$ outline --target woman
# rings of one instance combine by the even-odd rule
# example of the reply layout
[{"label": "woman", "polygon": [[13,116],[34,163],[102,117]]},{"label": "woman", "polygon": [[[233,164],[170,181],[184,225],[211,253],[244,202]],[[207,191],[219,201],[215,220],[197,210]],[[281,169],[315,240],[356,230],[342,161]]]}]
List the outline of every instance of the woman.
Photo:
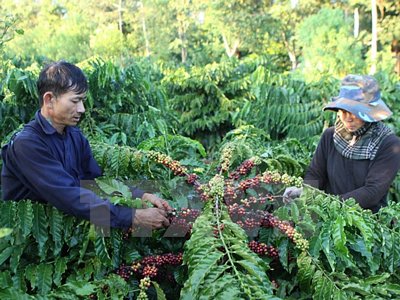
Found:
[{"label": "woman", "polygon": [[[381,121],[391,116],[392,112],[381,99],[378,83],[373,77],[362,75],[348,75],[342,80],[339,96],[332,98],[331,102],[323,109],[337,111],[337,118],[335,126],[328,128],[323,134],[304,178],[304,182],[331,194],[338,195],[343,199],[354,198],[362,207],[376,212],[387,203],[386,199],[389,188],[400,167],[400,139],[385,125]],[[285,190],[284,200],[293,199],[301,194],[301,188],[290,187]]]}]

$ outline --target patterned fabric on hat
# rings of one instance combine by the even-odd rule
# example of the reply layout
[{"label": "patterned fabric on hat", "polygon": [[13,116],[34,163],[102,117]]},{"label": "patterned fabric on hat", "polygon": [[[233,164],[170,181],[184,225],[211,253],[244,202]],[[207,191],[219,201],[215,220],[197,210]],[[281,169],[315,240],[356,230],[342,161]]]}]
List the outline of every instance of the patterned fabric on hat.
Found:
[{"label": "patterned fabric on hat", "polygon": [[373,102],[381,99],[381,95],[379,87],[377,81],[373,77],[366,75],[348,75],[342,80],[339,98],[344,98],[349,99],[363,103],[369,103],[373,106]]},{"label": "patterned fabric on hat", "polygon": [[335,124],[334,143],[336,150],[340,152],[342,156],[350,159],[359,160],[367,159],[372,160],[374,159],[379,148],[384,139],[389,135],[393,133],[391,129],[381,122],[365,123],[364,126],[353,133],[349,133],[345,128],[339,117],[338,117]]}]

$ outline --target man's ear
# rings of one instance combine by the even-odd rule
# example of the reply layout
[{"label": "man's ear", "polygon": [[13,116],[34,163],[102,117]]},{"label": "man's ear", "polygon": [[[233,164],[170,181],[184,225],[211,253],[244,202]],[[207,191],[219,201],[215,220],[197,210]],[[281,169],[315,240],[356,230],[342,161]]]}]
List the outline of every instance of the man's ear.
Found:
[{"label": "man's ear", "polygon": [[52,108],[53,106],[53,102],[55,98],[53,93],[51,92],[46,92],[43,96],[43,105],[47,107],[48,108]]}]

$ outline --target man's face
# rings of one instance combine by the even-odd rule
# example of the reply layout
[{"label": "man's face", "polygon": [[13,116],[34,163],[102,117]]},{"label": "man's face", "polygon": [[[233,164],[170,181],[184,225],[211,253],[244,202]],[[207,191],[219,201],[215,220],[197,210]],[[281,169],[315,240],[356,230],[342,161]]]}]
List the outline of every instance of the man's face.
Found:
[{"label": "man's face", "polygon": [[73,126],[77,125],[83,113],[85,112],[84,103],[83,103],[86,98],[86,93],[78,94],[72,91],[63,94],[56,97],[52,100],[52,107],[51,120],[54,127],[58,127]]},{"label": "man's face", "polygon": [[353,132],[354,132],[361,128],[365,123],[364,121],[358,118],[353,114],[345,110],[339,110],[338,113],[340,119],[344,125],[347,131],[352,133]]}]

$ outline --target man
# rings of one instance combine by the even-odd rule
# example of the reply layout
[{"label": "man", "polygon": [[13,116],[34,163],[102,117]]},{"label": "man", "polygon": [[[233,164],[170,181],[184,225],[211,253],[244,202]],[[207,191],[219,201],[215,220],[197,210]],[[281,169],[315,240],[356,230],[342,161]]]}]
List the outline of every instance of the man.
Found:
[{"label": "man", "polygon": [[47,65],[41,72],[37,83],[40,108],[35,115],[35,119],[26,125],[22,131],[13,136],[10,142],[2,148],[3,165],[1,177],[3,200],[15,200],[28,199],[51,204],[65,213],[90,220],[97,225],[121,228],[128,228],[132,226],[142,226],[148,228],[159,228],[170,225],[166,215],[171,208],[167,202],[155,196],[137,189],[133,190],[133,197],[138,197],[151,203],[156,207],[136,210],[130,208],[111,204],[108,200],[101,199],[95,193],[80,186],[81,180],[91,180],[101,175],[101,169],[93,158],[91,149],[87,140],[76,126],[85,110],[84,102],[88,88],[87,81],[82,71],[77,66],[61,61]]},{"label": "man", "polygon": [[[314,186],[331,194],[338,195],[343,199],[354,198],[361,207],[376,212],[382,207],[387,205],[386,197],[391,184],[400,168],[400,139],[382,122],[393,114],[382,99],[378,83],[373,77],[365,75],[348,75],[342,81],[338,97],[333,97],[331,102],[325,106],[323,110],[332,110],[338,113],[335,125],[325,130],[321,138],[310,165],[304,177],[304,182]],[[285,202],[297,197],[301,194],[302,188],[290,187],[285,190],[283,197]]]}]

